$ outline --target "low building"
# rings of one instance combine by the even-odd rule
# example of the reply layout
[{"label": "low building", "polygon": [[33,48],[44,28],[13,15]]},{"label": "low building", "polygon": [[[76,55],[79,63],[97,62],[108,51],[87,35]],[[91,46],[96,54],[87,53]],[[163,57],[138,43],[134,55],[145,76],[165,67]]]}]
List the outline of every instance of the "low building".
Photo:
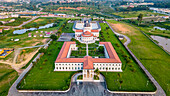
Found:
[{"label": "low building", "polygon": [[118,56],[111,43],[109,42],[100,42],[99,45],[104,47],[105,58],[93,58],[90,56],[86,56],[83,58],[70,58],[71,52],[73,50],[78,50],[78,48],[76,46],[76,42],[65,42],[62,47],[58,56],[55,62],[55,66],[54,71],[74,71],[83,70],[83,80],[86,81],[92,81],[94,76],[94,70],[99,69],[100,71],[117,72],[122,72],[121,65],[122,67],[122,64]]}]

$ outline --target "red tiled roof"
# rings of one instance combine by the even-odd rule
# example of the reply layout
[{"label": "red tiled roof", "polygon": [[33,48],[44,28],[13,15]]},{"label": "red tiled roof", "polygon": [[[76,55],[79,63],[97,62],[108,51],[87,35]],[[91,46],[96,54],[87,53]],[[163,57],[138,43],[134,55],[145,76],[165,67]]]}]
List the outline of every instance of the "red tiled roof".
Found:
[{"label": "red tiled roof", "polygon": [[91,35],[91,32],[87,31],[82,34],[86,35]]},{"label": "red tiled roof", "polygon": [[77,30],[74,32],[83,32],[83,30]]},{"label": "red tiled roof", "polygon": [[99,30],[91,30],[91,32],[99,32]]},{"label": "red tiled roof", "polygon": [[121,62],[118,56],[111,43],[109,42],[101,42],[99,43],[105,45],[107,51],[109,56],[109,58],[93,58],[89,56],[85,56],[84,58],[66,58],[67,56],[67,54],[69,50],[71,44],[77,44],[74,42],[64,42],[63,46],[55,62],[58,63],[83,63],[83,69],[93,69],[93,63],[121,63]]},{"label": "red tiled roof", "polygon": [[87,59],[84,61],[83,68],[84,69],[93,69],[94,67],[93,68],[93,63],[91,59],[93,58],[90,56],[86,56],[83,58]]}]

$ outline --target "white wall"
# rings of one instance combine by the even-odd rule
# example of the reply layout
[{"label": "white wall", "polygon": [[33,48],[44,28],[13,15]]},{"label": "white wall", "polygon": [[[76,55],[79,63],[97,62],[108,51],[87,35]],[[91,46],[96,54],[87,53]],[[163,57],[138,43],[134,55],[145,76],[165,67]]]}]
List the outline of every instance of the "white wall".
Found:
[{"label": "white wall", "polygon": [[55,63],[55,67],[54,71],[76,71],[84,69],[83,68],[83,63]]},{"label": "white wall", "polygon": [[94,68],[97,69],[97,68],[101,71],[106,71],[106,67],[107,69],[108,73],[109,71],[112,72],[122,72],[121,65],[122,67],[122,63],[94,63]]}]

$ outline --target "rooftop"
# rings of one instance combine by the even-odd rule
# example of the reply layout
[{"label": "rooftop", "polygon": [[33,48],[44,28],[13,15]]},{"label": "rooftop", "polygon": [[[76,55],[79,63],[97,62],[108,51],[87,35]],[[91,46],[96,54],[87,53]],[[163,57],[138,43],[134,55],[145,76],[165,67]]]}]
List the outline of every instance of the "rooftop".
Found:
[{"label": "rooftop", "polygon": [[111,43],[109,42],[100,42],[101,45],[104,45],[108,53],[109,57],[110,58],[93,58],[89,56],[85,56],[84,58],[67,58],[67,55],[71,44],[76,44],[76,42],[64,42],[64,43],[61,50],[60,51],[60,52],[55,62],[56,63],[83,63],[83,69],[93,69],[93,63],[121,63],[121,62],[118,56]]}]

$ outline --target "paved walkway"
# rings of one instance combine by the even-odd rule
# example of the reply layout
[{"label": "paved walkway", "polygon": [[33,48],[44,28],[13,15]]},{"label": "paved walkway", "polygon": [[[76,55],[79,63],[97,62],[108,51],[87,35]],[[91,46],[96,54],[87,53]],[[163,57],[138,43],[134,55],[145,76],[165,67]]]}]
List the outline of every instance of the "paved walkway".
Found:
[{"label": "paved walkway", "polygon": [[[158,83],[152,76],[148,71],[143,65],[131,51],[128,47],[127,45],[132,41],[126,36],[121,34],[123,36],[128,40],[124,43],[124,44],[126,48],[133,57],[137,62],[141,68],[142,68],[145,73],[154,84],[155,85],[157,89],[156,96],[166,96],[165,92],[164,91]],[[116,32],[115,32],[111,26],[110,26],[108,22],[107,23],[111,29],[115,34],[120,34]]]}]

